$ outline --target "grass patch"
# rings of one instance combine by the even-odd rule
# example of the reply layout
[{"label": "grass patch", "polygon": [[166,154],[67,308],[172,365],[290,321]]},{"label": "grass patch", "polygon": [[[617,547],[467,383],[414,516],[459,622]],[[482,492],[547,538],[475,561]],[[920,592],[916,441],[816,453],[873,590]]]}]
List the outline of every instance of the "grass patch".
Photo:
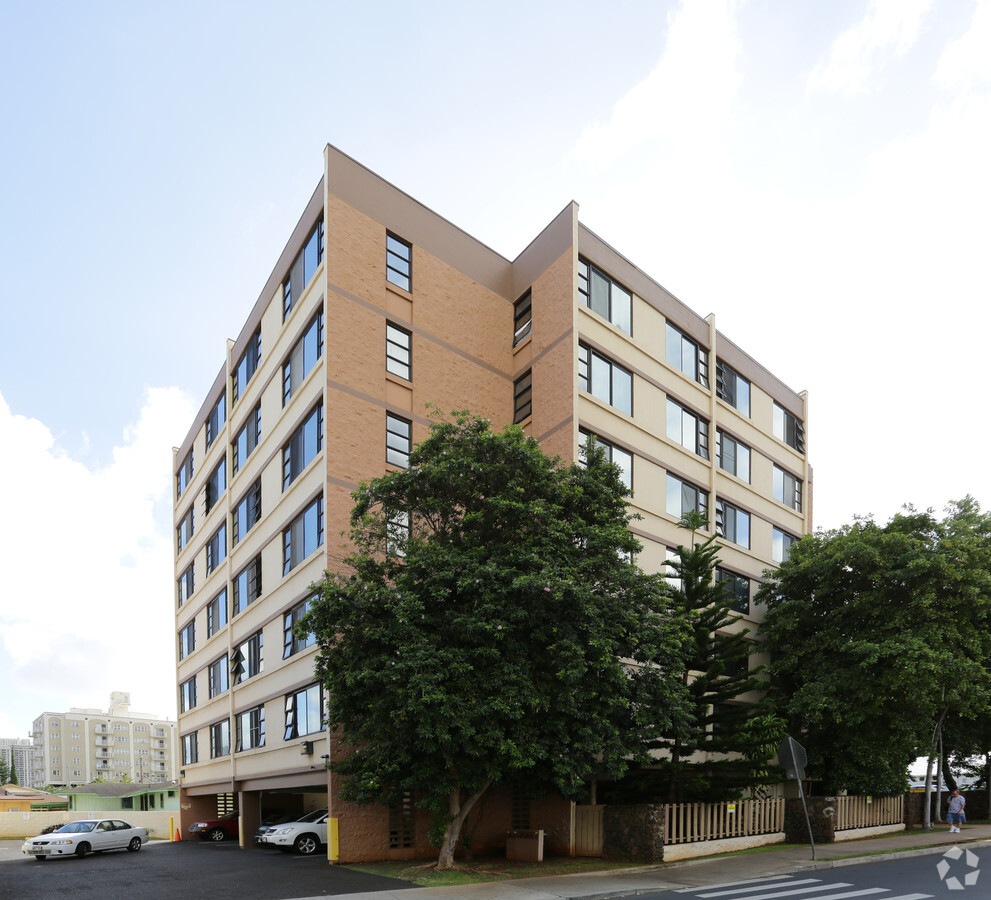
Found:
[{"label": "grass patch", "polygon": [[438,871],[433,861],[415,860],[392,860],[377,862],[346,864],[349,869],[411,882],[419,886],[443,886],[527,878],[573,874],[629,868],[631,864],[627,862],[611,862],[593,858],[550,858],[538,863],[503,859],[483,859],[471,861],[460,861],[454,870]]}]

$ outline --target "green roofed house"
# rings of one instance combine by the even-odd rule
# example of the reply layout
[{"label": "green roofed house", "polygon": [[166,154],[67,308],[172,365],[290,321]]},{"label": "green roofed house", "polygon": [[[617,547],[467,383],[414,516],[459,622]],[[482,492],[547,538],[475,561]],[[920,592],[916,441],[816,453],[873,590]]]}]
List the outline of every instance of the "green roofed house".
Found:
[{"label": "green roofed house", "polygon": [[159,810],[179,810],[179,800],[178,785],[174,783],[139,784],[133,783],[105,783],[97,782],[64,789],[63,793],[69,798],[69,811],[101,811],[114,812],[134,810],[140,811]]}]

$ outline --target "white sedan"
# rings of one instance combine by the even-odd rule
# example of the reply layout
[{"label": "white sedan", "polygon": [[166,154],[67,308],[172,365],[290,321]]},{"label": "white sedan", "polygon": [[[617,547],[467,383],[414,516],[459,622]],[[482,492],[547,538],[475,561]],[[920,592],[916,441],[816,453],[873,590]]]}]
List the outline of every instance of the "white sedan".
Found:
[{"label": "white sedan", "polygon": [[90,852],[101,852],[105,850],[124,849],[132,852],[140,850],[142,845],[149,840],[147,828],[133,826],[123,821],[115,819],[92,819],[69,823],[50,833],[27,839],[22,847],[22,853],[40,860],[60,856],[72,856],[83,857]]}]

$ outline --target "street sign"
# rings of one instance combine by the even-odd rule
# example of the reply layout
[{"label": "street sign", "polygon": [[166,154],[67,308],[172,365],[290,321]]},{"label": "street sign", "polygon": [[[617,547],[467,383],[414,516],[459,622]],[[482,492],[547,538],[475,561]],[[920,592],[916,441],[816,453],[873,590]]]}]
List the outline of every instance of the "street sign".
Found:
[{"label": "street sign", "polygon": [[807,754],[805,749],[790,736],[786,736],[778,748],[778,758],[779,764],[785,771],[786,778],[799,781],[805,777],[804,769],[807,763]]}]

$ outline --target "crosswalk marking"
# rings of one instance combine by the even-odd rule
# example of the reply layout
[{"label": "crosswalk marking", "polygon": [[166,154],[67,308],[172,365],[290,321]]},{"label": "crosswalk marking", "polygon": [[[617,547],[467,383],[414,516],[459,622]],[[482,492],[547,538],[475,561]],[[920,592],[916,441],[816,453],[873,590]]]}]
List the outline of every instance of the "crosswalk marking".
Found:
[{"label": "crosswalk marking", "polygon": [[872,898],[876,900],[931,900],[933,894],[919,893],[893,895],[890,889],[881,887],[859,888],[844,882],[828,882],[815,878],[798,879],[786,875],[739,881],[677,890],[679,894],[690,894],[698,900],[807,900],[854,900],[858,898]]}]

